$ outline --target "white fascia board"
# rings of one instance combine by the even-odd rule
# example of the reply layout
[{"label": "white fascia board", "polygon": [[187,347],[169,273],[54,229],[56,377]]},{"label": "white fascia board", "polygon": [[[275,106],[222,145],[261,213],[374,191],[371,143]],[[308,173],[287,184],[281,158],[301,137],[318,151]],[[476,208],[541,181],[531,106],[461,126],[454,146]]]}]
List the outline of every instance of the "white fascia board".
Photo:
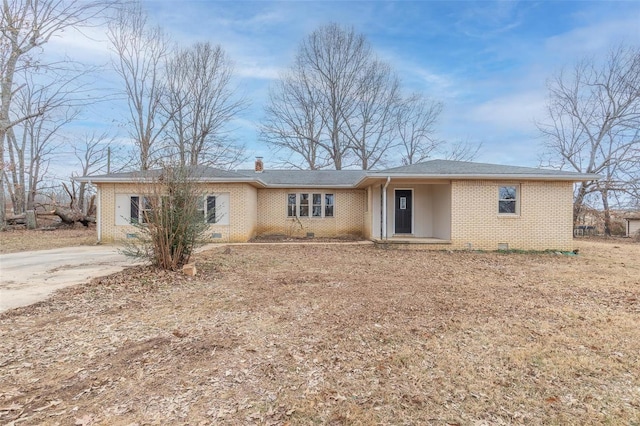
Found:
[{"label": "white fascia board", "polygon": [[[97,178],[88,176],[86,177],[79,177],[73,179],[79,182],[104,183],[151,183],[155,181],[155,178],[131,178],[103,177]],[[195,182],[206,183],[241,183],[256,184],[259,186],[266,186],[266,184],[260,180],[256,179],[236,178],[238,179],[228,178],[221,179],[201,178],[191,180]]]},{"label": "white fascia board", "polygon": [[362,178],[357,184],[369,179],[384,181],[389,175],[394,179],[407,179],[426,180],[430,179],[463,180],[520,180],[553,181],[570,181],[575,182],[580,181],[597,180],[603,177],[598,175],[590,174],[562,175],[526,174],[479,174],[475,175],[469,174],[390,174],[375,176],[369,175]]},{"label": "white fascia board", "polygon": [[347,184],[325,185],[309,184],[305,185],[299,184],[266,184],[264,188],[281,189],[334,189],[355,189],[358,187],[355,185]]}]

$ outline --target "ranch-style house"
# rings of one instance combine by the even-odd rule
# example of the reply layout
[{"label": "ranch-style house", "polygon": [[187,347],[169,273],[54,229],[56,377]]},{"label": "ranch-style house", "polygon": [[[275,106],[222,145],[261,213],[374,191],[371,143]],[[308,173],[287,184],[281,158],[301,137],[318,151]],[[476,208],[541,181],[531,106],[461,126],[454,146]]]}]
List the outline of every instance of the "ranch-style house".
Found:
[{"label": "ranch-style house", "polygon": [[[386,244],[403,244],[435,249],[474,249],[573,250],[573,223],[572,219],[573,187],[575,182],[598,179],[597,175],[553,170],[458,161],[438,160],[375,171],[349,170],[268,170],[258,158],[254,170],[229,171],[199,166],[193,168],[194,181],[200,186],[203,220],[209,224],[208,235],[212,242],[245,242],[257,236],[277,234],[294,237],[337,237],[351,235]],[[129,238],[137,232],[132,223],[141,221],[145,208],[146,187],[159,176],[160,171],[118,173],[78,178],[97,187],[97,237],[100,242],[108,243]]]}]

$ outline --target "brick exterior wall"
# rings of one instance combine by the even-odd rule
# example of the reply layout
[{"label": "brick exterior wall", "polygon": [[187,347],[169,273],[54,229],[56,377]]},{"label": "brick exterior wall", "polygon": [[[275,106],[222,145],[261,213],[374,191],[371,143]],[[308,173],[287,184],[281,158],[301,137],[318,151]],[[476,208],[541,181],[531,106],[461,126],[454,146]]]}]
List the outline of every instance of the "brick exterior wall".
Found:
[{"label": "brick exterior wall", "polygon": [[[497,250],[500,243],[506,243],[510,249],[542,250],[546,249],[573,250],[573,230],[572,218],[573,186],[572,182],[539,182],[533,181],[515,182],[493,181],[452,181],[451,248],[468,248],[468,242],[475,249]],[[506,185],[515,185],[519,187],[519,215],[498,215],[498,187]]]},{"label": "brick exterior wall", "polygon": [[[313,233],[317,237],[329,237],[347,235],[353,235],[360,236],[364,235],[365,190],[316,189],[258,189],[257,204],[257,235],[266,235],[281,234],[298,237]],[[330,193],[334,194],[334,217],[311,217],[293,218],[287,217],[287,195],[291,193],[319,193],[323,194]]]},{"label": "brick exterior wall", "polygon": [[[450,244],[427,244],[411,248],[446,249],[472,249],[497,250],[499,244],[507,244],[510,249],[542,250],[546,249],[573,250],[572,217],[573,186],[571,182],[540,182],[532,181],[516,182],[494,181],[451,181]],[[380,230],[380,198],[379,183],[365,190],[355,189],[256,189],[251,184],[233,184],[203,184],[202,189],[208,194],[229,193],[228,225],[211,224],[208,233],[212,242],[244,242],[256,235],[282,234],[292,236],[306,236],[309,232],[320,238],[344,235],[356,235],[371,238]],[[127,235],[137,231],[134,226],[116,226],[116,194],[142,194],[139,184],[111,184],[101,183],[100,187],[101,229],[101,241],[108,243],[126,239]],[[317,193],[334,193],[334,217],[287,218],[287,195],[291,193]],[[518,188],[519,213],[515,215],[498,215],[498,187],[515,184]],[[392,190],[387,201],[393,203]],[[213,238],[213,233],[220,234],[218,238]],[[421,220],[416,214],[415,221]],[[389,221],[394,219],[390,214]]]},{"label": "brick exterior wall", "polygon": [[[201,190],[207,194],[221,194],[228,193],[230,202],[228,208],[228,224],[210,224],[207,233],[212,242],[242,242],[252,238],[255,234],[257,219],[256,213],[257,197],[255,188],[247,184],[201,184]],[[99,183],[100,190],[101,228],[101,242],[108,243],[126,240],[128,234],[133,234],[139,231],[132,225],[116,225],[116,194],[145,195],[141,184]]]}]

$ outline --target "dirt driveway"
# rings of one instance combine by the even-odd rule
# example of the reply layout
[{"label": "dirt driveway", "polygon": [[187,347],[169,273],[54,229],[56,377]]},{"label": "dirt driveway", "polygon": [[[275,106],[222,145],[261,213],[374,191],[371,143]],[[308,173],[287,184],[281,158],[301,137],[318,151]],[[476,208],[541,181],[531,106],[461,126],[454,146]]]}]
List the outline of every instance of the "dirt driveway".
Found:
[{"label": "dirt driveway", "polygon": [[0,312],[10,309],[31,304],[45,299],[56,290],[72,285],[86,282],[92,278],[111,274],[134,264],[130,259],[119,253],[117,247],[109,246],[80,246],[45,250],[20,252],[0,255]]}]

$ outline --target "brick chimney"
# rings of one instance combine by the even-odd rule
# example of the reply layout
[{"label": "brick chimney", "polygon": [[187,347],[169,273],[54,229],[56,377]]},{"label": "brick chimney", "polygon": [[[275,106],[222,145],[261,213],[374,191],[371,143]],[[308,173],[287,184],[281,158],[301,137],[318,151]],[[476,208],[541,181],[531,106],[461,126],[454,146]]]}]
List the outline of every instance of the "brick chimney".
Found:
[{"label": "brick chimney", "polygon": [[264,169],[264,167],[262,157],[256,157],[255,164],[255,172],[258,173],[262,173]]}]

